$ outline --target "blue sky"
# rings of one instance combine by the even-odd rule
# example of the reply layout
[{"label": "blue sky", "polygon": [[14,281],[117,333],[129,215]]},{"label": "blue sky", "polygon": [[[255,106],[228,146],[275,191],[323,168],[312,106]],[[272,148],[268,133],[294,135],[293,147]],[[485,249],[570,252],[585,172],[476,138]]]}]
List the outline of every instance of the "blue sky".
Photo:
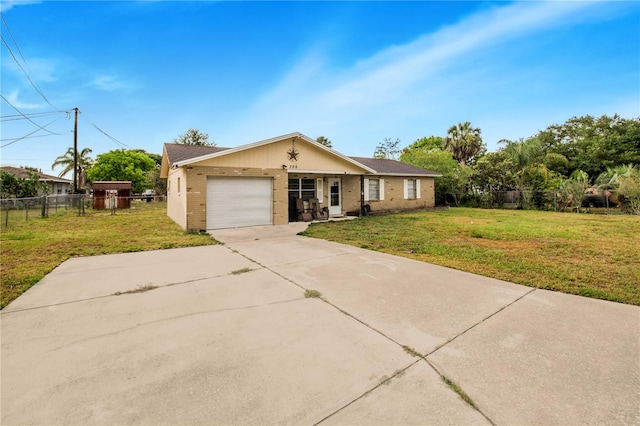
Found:
[{"label": "blue sky", "polygon": [[[314,138],[322,134],[332,140],[334,149],[348,155],[369,156],[384,138],[400,139],[403,147],[424,136],[444,136],[450,126],[467,120],[480,129],[490,152],[497,149],[497,140],[526,138],[552,124],[560,124],[572,116],[614,114],[629,118],[640,117],[640,1],[475,2],[471,1],[349,2],[281,2],[83,1],[3,1],[1,85],[2,165],[33,165],[50,174],[52,161],[73,145],[73,119],[62,111],[80,108],[79,148],[90,147],[94,155],[127,146],[161,154],[163,145],[192,127],[203,131],[220,146],[232,147],[297,131]],[[49,101],[50,106],[25,76],[25,72]],[[32,121],[12,118],[19,113],[30,116]],[[29,138],[14,140],[36,131]],[[95,126],[114,138],[103,135]]]}]

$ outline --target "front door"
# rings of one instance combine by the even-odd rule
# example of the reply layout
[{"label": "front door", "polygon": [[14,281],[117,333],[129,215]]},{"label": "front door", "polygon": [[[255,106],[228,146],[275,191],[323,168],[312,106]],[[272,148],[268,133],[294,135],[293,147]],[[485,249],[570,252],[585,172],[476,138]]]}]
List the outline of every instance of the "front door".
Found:
[{"label": "front door", "polygon": [[329,215],[342,215],[341,200],[341,179],[329,179]]}]

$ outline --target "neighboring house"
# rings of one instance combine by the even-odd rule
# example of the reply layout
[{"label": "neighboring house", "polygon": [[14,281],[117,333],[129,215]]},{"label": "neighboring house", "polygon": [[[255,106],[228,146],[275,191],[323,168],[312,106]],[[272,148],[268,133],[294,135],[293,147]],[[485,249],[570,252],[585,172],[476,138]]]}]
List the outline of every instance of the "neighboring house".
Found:
[{"label": "neighboring house", "polygon": [[46,183],[49,189],[47,195],[67,194],[71,192],[72,188],[72,181],[67,179],[45,174],[40,171],[31,170],[23,167],[3,166],[0,168],[6,172],[12,174],[17,178],[27,178],[34,172],[39,175],[39,182]]},{"label": "neighboring house", "polygon": [[392,160],[355,157],[348,157],[323,145],[300,133],[294,133],[233,148],[210,147],[167,143],[164,147],[160,177],[167,178],[167,214],[185,230],[215,229],[262,225],[277,225],[299,220],[296,209],[302,199],[306,204],[316,201],[331,218],[354,214],[369,208],[373,211],[389,211],[422,209],[434,206],[434,178],[440,174]]}]

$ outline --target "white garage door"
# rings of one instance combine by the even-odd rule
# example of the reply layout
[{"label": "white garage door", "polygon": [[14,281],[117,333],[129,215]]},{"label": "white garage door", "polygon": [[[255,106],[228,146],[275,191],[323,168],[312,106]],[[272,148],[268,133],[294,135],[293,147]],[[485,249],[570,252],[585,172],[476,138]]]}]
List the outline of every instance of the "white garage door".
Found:
[{"label": "white garage door", "polygon": [[263,225],[272,225],[272,178],[243,178],[209,177],[207,183],[207,229],[216,229]]}]

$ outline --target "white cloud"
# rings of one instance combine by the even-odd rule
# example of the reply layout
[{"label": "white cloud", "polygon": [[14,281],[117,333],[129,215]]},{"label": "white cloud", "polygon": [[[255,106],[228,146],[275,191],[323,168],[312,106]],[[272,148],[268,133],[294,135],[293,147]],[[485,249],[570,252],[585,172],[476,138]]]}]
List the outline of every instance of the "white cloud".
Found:
[{"label": "white cloud", "polygon": [[90,85],[100,90],[107,91],[113,91],[125,89],[130,89],[134,86],[129,82],[122,80],[118,77],[113,75],[97,75],[92,81]]},{"label": "white cloud", "polygon": [[6,97],[9,103],[15,107],[22,110],[27,109],[33,109],[42,108],[44,104],[39,104],[33,103],[23,102],[18,99],[19,95],[18,91],[11,91]]},{"label": "white cloud", "polygon": [[345,70],[332,70],[326,63],[324,53],[313,49],[272,89],[255,102],[248,118],[244,117],[240,126],[229,133],[227,139],[237,140],[240,134],[243,141],[291,131],[314,131],[324,134],[331,130],[358,137],[354,129],[360,130],[357,134],[366,138],[365,128],[382,137],[379,132],[425,114],[425,109],[432,108],[436,117],[440,110],[456,108],[448,99],[446,88],[452,93],[459,90],[455,85],[469,71],[456,68],[459,63],[480,52],[537,32],[562,25],[567,26],[593,17],[599,2],[522,2],[486,9],[431,34],[426,34],[407,44],[387,48]]},{"label": "white cloud", "polygon": [[47,58],[30,58],[26,64],[21,61],[21,65],[24,71],[20,68],[16,62],[8,56],[2,58],[3,60],[2,67],[6,69],[19,78],[26,81],[25,72],[29,73],[29,75],[36,84],[40,82],[51,82],[57,80],[56,72],[58,60]]},{"label": "white cloud", "polygon": [[42,2],[35,0],[2,0],[0,3],[0,11],[4,13],[16,6],[26,5],[33,4],[38,4]]}]

